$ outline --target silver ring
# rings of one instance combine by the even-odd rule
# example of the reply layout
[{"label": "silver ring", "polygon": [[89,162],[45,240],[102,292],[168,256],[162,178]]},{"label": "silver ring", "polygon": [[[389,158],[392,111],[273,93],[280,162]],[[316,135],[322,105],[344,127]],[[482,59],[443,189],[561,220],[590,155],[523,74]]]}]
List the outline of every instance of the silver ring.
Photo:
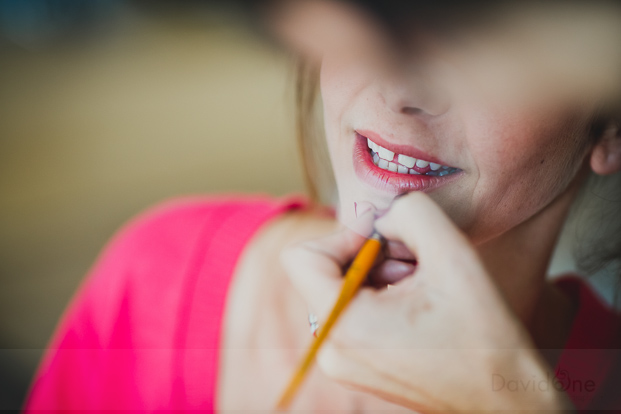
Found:
[{"label": "silver ring", "polygon": [[316,337],[316,333],[318,329],[318,320],[317,316],[313,313],[309,311],[308,314],[308,320],[311,334]]}]

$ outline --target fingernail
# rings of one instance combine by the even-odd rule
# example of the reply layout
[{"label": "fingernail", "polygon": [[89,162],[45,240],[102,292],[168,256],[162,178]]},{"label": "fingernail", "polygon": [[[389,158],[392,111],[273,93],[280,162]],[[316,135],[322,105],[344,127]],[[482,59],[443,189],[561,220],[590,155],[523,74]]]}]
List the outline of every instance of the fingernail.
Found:
[{"label": "fingernail", "polygon": [[374,205],[369,202],[365,201],[361,201],[363,202],[356,202],[354,203],[355,207],[355,214],[357,218],[362,216],[371,211],[375,211],[376,209]]},{"label": "fingernail", "polygon": [[344,223],[347,228],[367,238],[371,233],[373,229],[374,215],[376,208],[372,203],[366,201],[354,202],[355,214],[356,218],[350,222]]}]

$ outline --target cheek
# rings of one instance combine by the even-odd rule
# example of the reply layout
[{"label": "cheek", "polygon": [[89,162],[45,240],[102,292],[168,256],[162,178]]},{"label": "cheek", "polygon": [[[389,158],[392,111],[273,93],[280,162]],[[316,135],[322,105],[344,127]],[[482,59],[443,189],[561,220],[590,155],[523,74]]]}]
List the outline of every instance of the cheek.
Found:
[{"label": "cheek", "polygon": [[356,74],[352,69],[352,65],[348,65],[344,62],[337,59],[330,59],[326,58],[322,62],[320,73],[320,89],[324,107],[324,115],[328,116],[327,120],[338,119],[344,111],[351,103],[357,92],[362,86],[362,80],[360,74]]},{"label": "cheek", "polygon": [[320,89],[323,106],[323,116],[325,132],[329,154],[336,174],[339,166],[335,162],[337,148],[339,131],[342,118],[350,98],[349,98],[351,87],[343,80],[342,69],[326,59],[323,60],[320,73]]},{"label": "cheek", "polygon": [[[544,208],[567,188],[575,176],[580,166],[580,140],[577,132],[578,124],[574,119],[556,116],[543,117],[525,116],[485,117],[495,121],[474,123],[469,126],[468,137],[480,137],[470,140],[469,148],[477,166],[477,177],[472,198],[474,204],[473,219],[465,230],[474,238],[484,239],[500,234],[526,220]],[[550,123],[550,119],[558,121]]]},{"label": "cheek", "polygon": [[369,84],[369,72],[364,70],[365,65],[340,59],[333,59],[325,58],[322,63],[320,74],[320,89],[323,106],[323,119],[329,154],[337,181],[344,171],[351,167],[351,143],[344,138],[352,135],[352,131],[348,130],[355,112],[352,110],[363,91]]},{"label": "cheek", "polygon": [[320,89],[324,107],[324,121],[327,128],[332,128],[336,125],[342,124],[348,108],[352,108],[363,91],[367,87],[372,83],[373,77],[368,65],[363,61],[343,58],[339,59],[329,58],[325,58],[322,62],[320,73]]}]

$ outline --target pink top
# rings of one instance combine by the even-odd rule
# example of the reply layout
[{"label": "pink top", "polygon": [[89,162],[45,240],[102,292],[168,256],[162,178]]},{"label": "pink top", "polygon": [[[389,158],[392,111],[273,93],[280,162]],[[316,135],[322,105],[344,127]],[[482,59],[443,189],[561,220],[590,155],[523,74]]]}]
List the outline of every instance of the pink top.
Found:
[{"label": "pink top", "polygon": [[[242,250],[261,225],[286,210],[306,207],[309,201],[299,195],[276,199],[265,196],[226,195],[175,200],[156,207],[129,223],[109,244],[67,308],[34,377],[25,406],[25,412],[77,410],[201,411],[212,413],[215,405],[221,323],[230,279]],[[620,383],[621,317],[603,305],[586,284],[574,277],[565,277],[557,283],[581,304],[567,346],[557,368],[557,376],[579,408],[594,407],[621,408],[621,394],[615,389]],[[585,390],[588,379],[596,384]]]}]

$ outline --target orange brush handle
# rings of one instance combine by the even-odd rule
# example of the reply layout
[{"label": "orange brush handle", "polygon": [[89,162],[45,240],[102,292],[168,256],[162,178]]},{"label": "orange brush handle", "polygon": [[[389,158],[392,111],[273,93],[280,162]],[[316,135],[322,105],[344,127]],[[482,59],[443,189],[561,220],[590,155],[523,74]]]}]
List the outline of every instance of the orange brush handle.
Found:
[{"label": "orange brush handle", "polygon": [[285,410],[291,402],[295,393],[301,384],[313,361],[316,354],[338,317],[353,297],[371,269],[380,250],[382,245],[380,234],[374,233],[372,237],[365,242],[357,255],[345,274],[344,281],[338,298],[322,329],[317,330],[317,335],[311,346],[302,360],[289,384],[278,403],[276,407],[277,410]]}]

